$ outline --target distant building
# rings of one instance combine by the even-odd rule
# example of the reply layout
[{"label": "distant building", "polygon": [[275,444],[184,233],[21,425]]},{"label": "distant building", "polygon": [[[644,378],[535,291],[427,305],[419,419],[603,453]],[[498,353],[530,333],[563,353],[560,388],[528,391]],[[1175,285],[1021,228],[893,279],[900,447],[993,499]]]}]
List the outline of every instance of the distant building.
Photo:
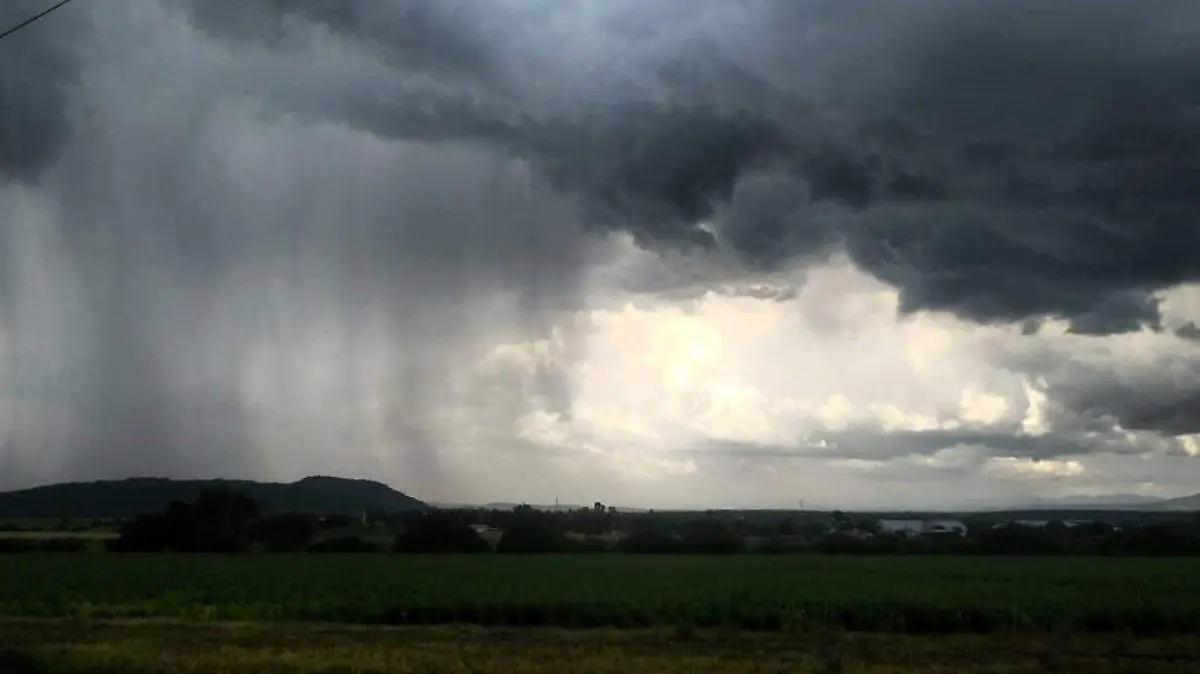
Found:
[{"label": "distant building", "polygon": [[956,520],[938,520],[925,522],[925,528],[922,533],[930,535],[952,535],[965,536],[967,533],[967,527],[963,522]]},{"label": "distant building", "polygon": [[469,526],[479,537],[490,545],[494,550],[498,545],[499,541],[502,536],[503,531],[497,528],[484,524],[474,524]]},{"label": "distant building", "polygon": [[885,534],[911,536],[919,535],[923,532],[925,523],[921,520],[881,520],[879,523],[880,531]]},{"label": "distant building", "polygon": [[966,536],[967,528],[963,522],[956,520],[880,520],[879,525],[881,532],[892,535],[910,536],[931,535],[951,535]]}]

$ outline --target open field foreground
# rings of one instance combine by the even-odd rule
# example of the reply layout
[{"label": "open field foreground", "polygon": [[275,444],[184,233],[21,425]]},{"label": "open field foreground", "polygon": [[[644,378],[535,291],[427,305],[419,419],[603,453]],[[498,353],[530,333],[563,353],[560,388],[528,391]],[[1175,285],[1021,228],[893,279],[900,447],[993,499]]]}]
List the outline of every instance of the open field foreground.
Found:
[{"label": "open field foreground", "polygon": [[903,635],[741,633],[717,629],[688,632],[672,629],[568,631],[550,628],[372,628],[286,624],[196,624],[147,621],[8,621],[0,622],[0,671],[22,674],[244,674],[421,673],[526,674],[571,672],[580,674],[750,673],[828,674],[1075,673],[1184,674],[1200,671],[1200,639],[1191,636],[1149,639],[1012,635],[907,636]]},{"label": "open field foreground", "polygon": [[683,557],[606,555],[530,556],[277,555],[238,556],[106,555],[9,555],[0,558],[0,615],[48,618],[163,618],[222,621],[308,621],[368,624],[461,624],[570,627],[719,626],[757,631],[846,629],[860,631],[921,634],[1066,629],[1078,633],[1129,633],[1147,635],[1200,632],[1200,579],[1194,559],[899,557]]}]

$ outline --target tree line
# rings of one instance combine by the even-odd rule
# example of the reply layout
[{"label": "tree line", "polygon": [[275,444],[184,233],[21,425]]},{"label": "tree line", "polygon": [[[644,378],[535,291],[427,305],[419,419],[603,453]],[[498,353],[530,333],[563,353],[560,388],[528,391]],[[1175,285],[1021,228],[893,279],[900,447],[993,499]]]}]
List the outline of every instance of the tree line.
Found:
[{"label": "tree line", "polygon": [[[976,526],[966,535],[906,536],[883,533],[874,519],[855,519],[839,511],[822,518],[786,516],[775,520],[751,520],[710,511],[702,513],[621,513],[602,504],[568,511],[542,511],[523,504],[511,510],[431,509],[401,511],[365,510],[361,515],[296,513],[266,514],[261,504],[243,492],[223,487],[204,490],[193,502],[174,501],[162,511],[123,521],[117,537],[106,546],[113,552],[163,552],[200,553],[391,552],[415,554],[552,554],[612,552],[631,554],[941,554],[1022,555],[1128,555],[1149,556],[1200,555],[1200,519],[1116,527],[1098,522],[1072,526],[1056,521],[1039,528],[1014,524]],[[76,551],[85,547],[66,538],[38,542],[0,540],[0,552],[43,550]]]}]

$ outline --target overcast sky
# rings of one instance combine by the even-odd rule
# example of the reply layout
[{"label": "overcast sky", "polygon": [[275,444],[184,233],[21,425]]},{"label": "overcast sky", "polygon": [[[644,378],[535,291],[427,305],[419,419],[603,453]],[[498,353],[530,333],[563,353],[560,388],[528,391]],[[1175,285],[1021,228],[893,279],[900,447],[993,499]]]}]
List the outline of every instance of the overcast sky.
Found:
[{"label": "overcast sky", "polygon": [[[109,0],[74,3],[0,43],[0,488],[137,475],[295,479],[316,473],[379,479],[427,501],[603,502],[656,507],[946,507],[1104,494],[1178,496],[1200,489],[1200,2],[913,0],[240,0]],[[45,7],[49,0],[5,0],[0,21],[6,27]]]}]

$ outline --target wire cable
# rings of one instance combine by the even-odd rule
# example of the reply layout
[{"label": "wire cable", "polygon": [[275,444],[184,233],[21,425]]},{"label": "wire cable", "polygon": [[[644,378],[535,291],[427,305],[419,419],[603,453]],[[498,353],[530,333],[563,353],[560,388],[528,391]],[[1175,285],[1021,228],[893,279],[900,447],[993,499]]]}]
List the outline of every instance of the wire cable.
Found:
[{"label": "wire cable", "polygon": [[21,22],[7,29],[0,33],[0,41],[14,34],[72,2],[74,0],[60,0],[59,2]]}]

